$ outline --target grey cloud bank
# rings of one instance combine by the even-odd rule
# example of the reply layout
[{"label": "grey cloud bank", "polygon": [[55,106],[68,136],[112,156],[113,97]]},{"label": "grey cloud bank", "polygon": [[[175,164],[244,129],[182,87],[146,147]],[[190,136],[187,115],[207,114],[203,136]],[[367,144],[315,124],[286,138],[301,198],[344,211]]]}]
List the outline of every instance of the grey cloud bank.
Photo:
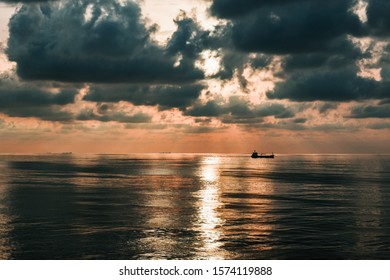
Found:
[{"label": "grey cloud bank", "polygon": [[[95,110],[85,110],[73,115],[60,108],[75,102],[75,91],[63,91],[55,95],[36,86],[29,88],[0,88],[1,112],[10,116],[34,116],[45,120],[112,121],[123,123],[142,123],[151,121],[151,115],[140,113],[125,114],[110,110],[102,112],[101,103],[114,104],[125,100],[136,106],[156,106],[160,111],[178,108],[184,116],[217,118],[223,123],[247,124],[258,123],[264,128],[277,126],[262,123],[264,118],[291,119],[285,128],[302,129],[308,118],[298,116],[290,102],[327,102],[318,108],[319,114],[325,114],[332,110],[337,110],[339,103],[358,102],[361,106],[352,108],[347,119],[370,118],[389,118],[387,102],[390,98],[389,74],[390,2],[385,0],[367,0],[367,22],[361,21],[352,10],[357,1],[349,0],[312,1],[308,0],[212,0],[209,14],[221,20],[212,32],[204,30],[196,20],[184,12],[175,19],[176,29],[164,45],[154,42],[153,36],[159,28],[144,18],[139,4],[134,1],[115,1],[70,0],[66,1],[1,1],[8,3],[24,3],[10,20],[9,27],[10,36],[6,52],[10,60],[15,62],[18,76],[23,80],[32,84],[38,81],[58,81],[73,86],[77,83],[88,85],[89,90],[81,101],[95,103]],[[237,82],[244,93],[249,93],[248,84],[244,73],[246,69],[268,69],[276,58],[281,60],[280,68],[273,72],[277,80],[273,89],[266,92],[264,106],[255,106],[243,99],[231,98],[224,102],[217,100],[200,101],[203,92],[207,91],[210,80],[215,79],[222,83],[237,77]],[[361,76],[358,61],[374,59],[373,48],[363,49],[355,42],[364,38],[387,44],[380,59],[371,67],[381,69],[381,80]],[[201,53],[207,50],[217,52],[222,68],[210,78],[204,72],[197,64],[201,59]],[[29,108],[43,108],[40,114]],[[378,101],[378,106],[367,103]]]}]

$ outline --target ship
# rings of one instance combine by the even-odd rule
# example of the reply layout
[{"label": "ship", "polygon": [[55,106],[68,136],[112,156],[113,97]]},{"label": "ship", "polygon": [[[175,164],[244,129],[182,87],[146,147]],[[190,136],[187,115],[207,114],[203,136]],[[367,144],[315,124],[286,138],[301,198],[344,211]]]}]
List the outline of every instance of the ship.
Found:
[{"label": "ship", "polygon": [[270,154],[260,153],[260,154],[255,151],[254,151],[251,156],[251,158],[273,158],[275,157],[273,152]]}]

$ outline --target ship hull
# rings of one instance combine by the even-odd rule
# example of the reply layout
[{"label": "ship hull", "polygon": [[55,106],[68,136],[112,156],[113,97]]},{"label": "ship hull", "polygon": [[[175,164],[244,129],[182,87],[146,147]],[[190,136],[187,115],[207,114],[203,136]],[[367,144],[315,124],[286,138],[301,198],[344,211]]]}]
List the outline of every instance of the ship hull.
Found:
[{"label": "ship hull", "polygon": [[274,155],[259,155],[255,156],[253,155],[250,157],[255,158],[274,158]]}]

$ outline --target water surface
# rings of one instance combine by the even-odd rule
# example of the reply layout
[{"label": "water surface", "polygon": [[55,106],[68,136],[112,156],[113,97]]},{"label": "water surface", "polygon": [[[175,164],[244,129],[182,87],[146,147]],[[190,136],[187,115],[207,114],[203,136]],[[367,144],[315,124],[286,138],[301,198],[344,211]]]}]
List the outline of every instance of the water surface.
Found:
[{"label": "water surface", "polygon": [[390,259],[390,155],[278,155],[273,159],[252,159],[247,155],[175,154],[88,155],[0,155],[0,259]]}]

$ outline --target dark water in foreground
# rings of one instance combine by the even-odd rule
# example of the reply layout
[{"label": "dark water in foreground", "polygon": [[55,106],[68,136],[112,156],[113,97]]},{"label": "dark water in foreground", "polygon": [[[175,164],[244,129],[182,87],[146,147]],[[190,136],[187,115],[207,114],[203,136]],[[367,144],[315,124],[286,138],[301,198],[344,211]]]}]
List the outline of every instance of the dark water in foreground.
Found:
[{"label": "dark water in foreground", "polygon": [[358,155],[338,155],[278,156],[274,159],[252,159],[247,155],[140,154],[132,155],[0,155],[0,259],[390,259],[390,156]]}]

